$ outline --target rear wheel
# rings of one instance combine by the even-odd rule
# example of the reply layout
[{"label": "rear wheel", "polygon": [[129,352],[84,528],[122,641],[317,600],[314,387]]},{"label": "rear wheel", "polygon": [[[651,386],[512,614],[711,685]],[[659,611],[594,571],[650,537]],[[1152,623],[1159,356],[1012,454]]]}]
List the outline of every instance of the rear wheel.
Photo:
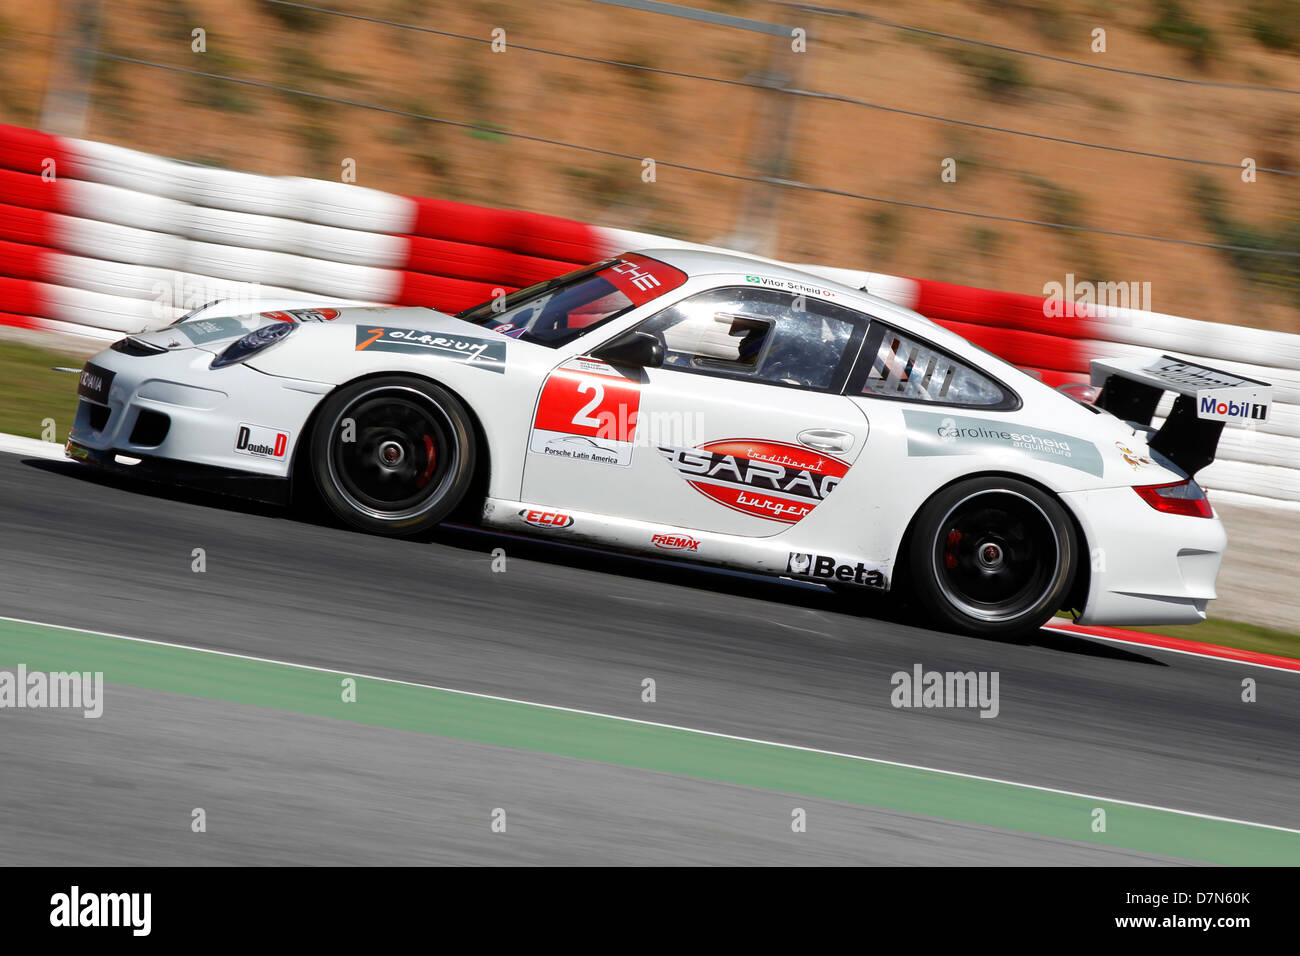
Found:
[{"label": "rear wheel", "polygon": [[364,530],[387,535],[414,535],[439,523],[463,500],[473,478],[475,447],[470,417],[458,399],[442,387],[416,379],[393,376],[359,382],[336,391],[323,403],[311,440],[311,464],[317,487],[328,508],[343,521]]},{"label": "rear wheel", "polygon": [[1078,552],[1077,534],[1065,509],[1056,499],[1032,485],[1012,479],[990,477],[959,483],[939,493],[922,508],[912,538],[909,568],[920,604],[940,626],[966,633],[1017,637],[1032,633],[1053,616],[1066,599],[1072,580]]}]

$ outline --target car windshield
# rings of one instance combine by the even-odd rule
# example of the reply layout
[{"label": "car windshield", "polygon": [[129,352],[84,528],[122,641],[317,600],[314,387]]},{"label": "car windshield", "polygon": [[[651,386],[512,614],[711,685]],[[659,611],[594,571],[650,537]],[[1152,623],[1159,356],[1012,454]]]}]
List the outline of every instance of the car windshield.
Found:
[{"label": "car windshield", "polygon": [[655,299],[686,282],[686,273],[656,260],[635,254],[626,254],[480,304],[458,315],[462,319],[508,336],[554,348],[564,345],[595,328]]}]

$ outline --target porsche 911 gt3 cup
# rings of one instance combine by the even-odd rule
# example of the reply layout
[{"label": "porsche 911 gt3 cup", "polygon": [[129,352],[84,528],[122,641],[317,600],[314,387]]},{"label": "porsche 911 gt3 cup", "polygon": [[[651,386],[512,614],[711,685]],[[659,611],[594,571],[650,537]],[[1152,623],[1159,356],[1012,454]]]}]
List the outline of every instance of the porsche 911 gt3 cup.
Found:
[{"label": "porsche 911 gt3 cup", "polygon": [[[1190,623],[1203,619],[1225,548],[1225,533],[1193,475],[1213,458],[1223,424],[1265,420],[1272,399],[1270,386],[1175,358],[1093,362],[1094,403],[1054,389],[923,317],[859,290],[767,262],[707,252],[651,251],[620,255],[452,316],[425,308],[273,305],[256,314],[228,315],[216,303],[162,330],[126,337],[86,365],[67,453],[77,461],[281,500],[313,487],[336,517],[367,532],[413,535],[467,509],[485,526],[868,592],[907,588],[940,626],[971,633],[1024,634],[1063,608],[1094,624]],[[1163,424],[1153,427],[1158,402],[1167,391],[1177,396]]]}]

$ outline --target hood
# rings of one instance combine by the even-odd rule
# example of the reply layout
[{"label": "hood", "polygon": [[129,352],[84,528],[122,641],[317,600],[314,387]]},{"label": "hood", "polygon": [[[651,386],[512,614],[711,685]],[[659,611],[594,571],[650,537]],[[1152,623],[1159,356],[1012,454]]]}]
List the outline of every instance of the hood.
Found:
[{"label": "hood", "polygon": [[169,351],[195,347],[218,354],[235,340],[256,329],[278,322],[354,325],[382,322],[386,325],[400,325],[407,328],[436,330],[449,328],[448,323],[464,324],[449,315],[425,308],[380,306],[366,307],[319,307],[276,310],[229,316],[183,318],[174,324],[155,331],[131,335],[131,339]]}]

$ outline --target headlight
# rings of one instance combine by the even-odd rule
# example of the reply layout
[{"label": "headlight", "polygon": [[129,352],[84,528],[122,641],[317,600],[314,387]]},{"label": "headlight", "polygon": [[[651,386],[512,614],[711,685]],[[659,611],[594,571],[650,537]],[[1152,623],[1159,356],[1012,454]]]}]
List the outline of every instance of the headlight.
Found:
[{"label": "headlight", "polygon": [[244,360],[254,354],[271,345],[293,332],[297,325],[291,322],[276,322],[249,333],[230,345],[213,360],[210,367],[214,369],[224,367]]}]

